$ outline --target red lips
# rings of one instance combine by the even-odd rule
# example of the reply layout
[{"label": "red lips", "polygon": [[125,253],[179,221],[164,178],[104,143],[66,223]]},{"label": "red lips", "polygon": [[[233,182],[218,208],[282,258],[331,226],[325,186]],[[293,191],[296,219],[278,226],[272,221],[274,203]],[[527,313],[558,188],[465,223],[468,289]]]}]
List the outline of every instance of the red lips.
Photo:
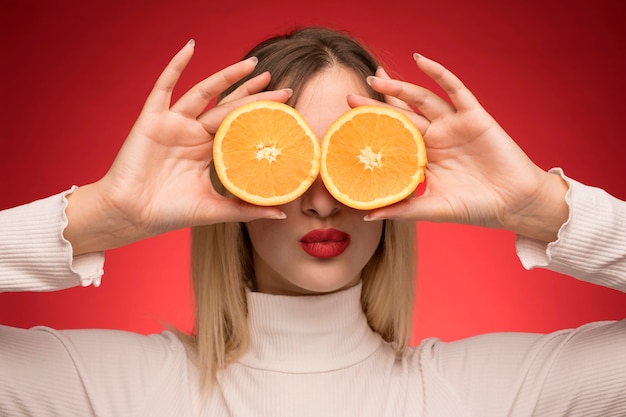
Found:
[{"label": "red lips", "polygon": [[346,250],[350,243],[350,235],[344,232],[332,228],[330,229],[316,229],[309,232],[300,239],[301,246],[305,252],[311,256],[318,258],[332,258],[340,255]]}]

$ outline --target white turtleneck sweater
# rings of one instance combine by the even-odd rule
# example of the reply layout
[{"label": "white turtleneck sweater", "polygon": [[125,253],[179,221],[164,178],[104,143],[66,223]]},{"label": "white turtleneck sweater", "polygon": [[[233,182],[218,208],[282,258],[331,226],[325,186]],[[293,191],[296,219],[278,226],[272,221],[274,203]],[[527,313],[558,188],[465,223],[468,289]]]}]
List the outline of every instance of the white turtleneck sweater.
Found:
[{"label": "white turtleneck sweater", "polygon": [[[198,373],[178,338],[169,332],[148,336],[112,330],[55,330],[41,327],[28,330],[0,326],[0,416],[44,415],[89,416],[407,416],[626,416],[626,321],[595,323],[546,335],[504,333],[484,335],[450,343],[429,339],[398,356],[368,325],[360,305],[360,286],[326,296],[291,297],[248,293],[251,346],[240,360],[218,373],[218,382],[204,404],[200,393]],[[65,193],[0,213],[0,288],[5,291],[44,291],[79,285],[98,285],[103,269],[103,253],[92,254],[72,259],[70,244],[63,239]],[[626,292],[626,205],[601,191],[569,180],[571,187],[567,197],[571,210],[570,218],[559,233],[559,241],[546,245],[518,237],[517,250],[525,267],[546,267]]]}]

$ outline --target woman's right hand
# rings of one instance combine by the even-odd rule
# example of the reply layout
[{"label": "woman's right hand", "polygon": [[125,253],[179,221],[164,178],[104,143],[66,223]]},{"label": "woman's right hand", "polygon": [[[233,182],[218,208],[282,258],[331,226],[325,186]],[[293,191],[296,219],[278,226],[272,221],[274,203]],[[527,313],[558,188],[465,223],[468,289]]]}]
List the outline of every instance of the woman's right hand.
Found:
[{"label": "woman's right hand", "polygon": [[254,57],[232,65],[210,76],[187,91],[175,104],[171,105],[172,92],[181,74],[193,55],[194,42],[190,41],[173,58],[160,76],[146,101],[143,109],[107,174],[97,182],[80,187],[68,196],[67,216],[69,220],[64,235],[72,244],[74,255],[113,248],[172,230],[198,225],[234,221],[247,221],[258,218],[283,218],[280,210],[274,207],[260,207],[220,195],[212,186],[209,174],[214,134],[222,121],[229,112],[245,103],[257,100],[270,100],[285,102],[292,93],[289,89],[261,92],[269,83],[270,75],[265,73],[249,80],[214,107],[206,111],[209,102],[234,83],[252,72],[257,62]]}]

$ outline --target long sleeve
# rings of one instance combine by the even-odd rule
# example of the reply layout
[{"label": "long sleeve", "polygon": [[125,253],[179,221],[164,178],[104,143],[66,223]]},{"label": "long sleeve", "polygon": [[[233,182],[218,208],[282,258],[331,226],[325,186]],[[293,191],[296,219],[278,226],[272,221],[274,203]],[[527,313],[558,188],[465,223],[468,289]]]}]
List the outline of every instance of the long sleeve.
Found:
[{"label": "long sleeve", "polygon": [[186,349],[175,334],[169,332],[146,336],[130,332],[111,330],[73,330],[59,331],[44,327],[22,329],[0,326],[0,416],[157,416],[192,415],[191,410],[195,405],[191,398],[191,386],[196,380],[195,370],[188,360]]},{"label": "long sleeve", "polygon": [[518,255],[524,267],[530,269],[537,267],[545,268],[589,282],[626,292],[626,202],[619,200],[601,189],[584,185],[565,176],[560,169],[554,169],[553,172],[560,175],[568,182],[570,187],[565,199],[570,207],[570,216],[559,232],[559,237],[557,241],[547,244],[518,236],[516,244]]},{"label": "long sleeve", "polygon": [[[187,415],[191,406],[189,395],[190,370],[186,350],[178,338],[171,332],[149,336],[114,330],[81,330],[59,331],[44,327],[23,329],[0,326],[0,416],[7,416],[86,416],[177,415],[180,411]],[[26,205],[0,212],[0,291],[50,291],[75,286],[99,285],[103,270],[104,256],[102,252],[73,257],[70,243],[63,238],[63,230],[68,222],[63,212],[67,204],[66,196],[71,190]]]},{"label": "long sleeve", "polygon": [[74,189],[21,206],[6,210],[0,212],[0,232],[2,236],[0,240],[0,292],[19,291],[51,291],[80,285],[85,286],[91,285],[98,286],[103,273],[104,255],[100,252],[73,257],[71,244],[63,238],[63,231],[67,224],[64,210],[67,205],[66,196]]},{"label": "long sleeve", "polygon": [[[545,335],[516,333],[499,333],[483,335],[449,343],[427,340],[421,346],[420,368],[425,380],[432,381],[426,388],[427,401],[444,396],[428,395],[429,390],[451,391],[467,415],[494,416],[581,416],[626,417],[626,320],[591,323],[575,329],[568,329]],[[516,244],[521,263],[527,268],[542,267],[621,291],[626,291],[626,203],[597,188],[589,187],[563,176],[570,185],[566,198],[570,208],[570,216],[559,232],[558,240],[549,244],[518,237]],[[437,410],[433,415],[443,415],[439,412],[450,405],[445,402],[430,401],[431,410]]]},{"label": "long sleeve", "polygon": [[[525,333],[491,333],[449,343],[445,343],[432,339],[425,340],[419,348],[419,371],[425,383],[424,393],[427,415],[442,416],[452,415],[483,416],[526,416],[549,417],[575,416],[582,417],[623,417],[626,413],[626,321],[589,323],[576,329],[560,331],[545,335]],[[463,413],[449,413],[452,409],[463,410]]]}]

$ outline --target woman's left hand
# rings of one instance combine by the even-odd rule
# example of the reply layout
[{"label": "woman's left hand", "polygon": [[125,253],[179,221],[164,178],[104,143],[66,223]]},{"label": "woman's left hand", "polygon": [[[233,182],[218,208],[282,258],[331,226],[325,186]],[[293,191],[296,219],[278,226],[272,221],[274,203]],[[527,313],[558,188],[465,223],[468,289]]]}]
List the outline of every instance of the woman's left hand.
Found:
[{"label": "woman's left hand", "polygon": [[[419,68],[441,86],[448,96],[452,104],[427,89],[406,82],[390,79],[382,69],[367,80],[373,88],[387,97],[387,104],[398,108],[408,115],[423,134],[428,157],[425,192],[418,197],[409,198],[391,206],[373,210],[368,217],[372,219],[384,218],[458,223],[506,229],[533,238],[549,241],[556,239],[556,233],[569,214],[564,198],[568,186],[559,176],[547,173],[532,162],[513,140],[487,112],[457,77],[441,65],[418,54],[415,58]],[[349,96],[348,101],[351,106],[372,104],[372,100],[359,96]],[[419,114],[413,111],[410,106],[418,110]]]}]

